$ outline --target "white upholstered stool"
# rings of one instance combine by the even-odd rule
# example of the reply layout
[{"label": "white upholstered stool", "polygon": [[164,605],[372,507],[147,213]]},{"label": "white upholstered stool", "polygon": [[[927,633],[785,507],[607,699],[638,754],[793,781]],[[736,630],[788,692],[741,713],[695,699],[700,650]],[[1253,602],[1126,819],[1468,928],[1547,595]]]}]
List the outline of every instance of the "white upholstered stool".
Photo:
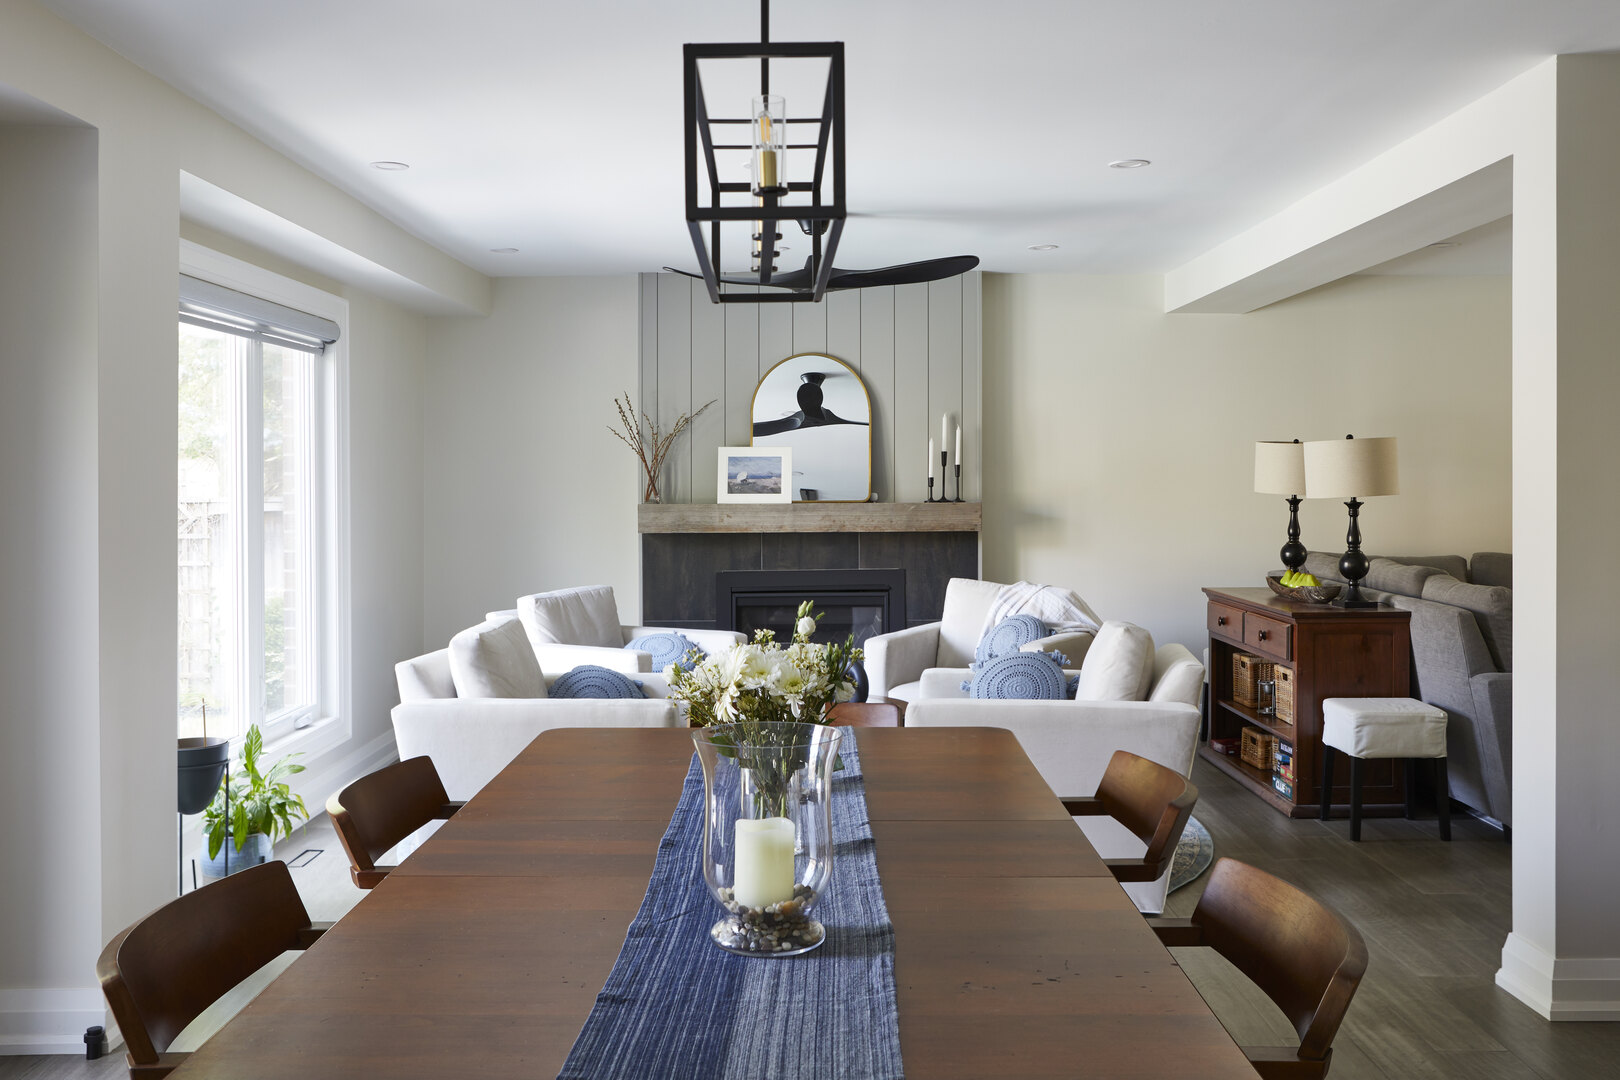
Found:
[{"label": "white upholstered stool", "polygon": [[1330,698],[1323,701],[1323,764],[1320,818],[1325,821],[1329,817],[1335,751],[1351,756],[1351,840],[1359,842],[1364,761],[1368,759],[1405,759],[1406,817],[1413,816],[1416,759],[1429,759],[1435,763],[1437,805],[1441,840],[1450,841],[1449,801],[1446,768],[1446,712],[1412,698]]}]

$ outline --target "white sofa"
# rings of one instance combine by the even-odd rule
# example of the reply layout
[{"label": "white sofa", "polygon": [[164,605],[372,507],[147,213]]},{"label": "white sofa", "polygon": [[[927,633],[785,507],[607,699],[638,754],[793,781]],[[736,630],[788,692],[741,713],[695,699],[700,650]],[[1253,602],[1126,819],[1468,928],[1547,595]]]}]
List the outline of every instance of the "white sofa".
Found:
[{"label": "white sofa", "polygon": [[[451,678],[448,648],[398,663],[396,673],[401,701],[390,713],[401,760],[424,754],[433,760],[451,800],[469,800],[543,731],[569,727],[684,727],[686,721],[674,702],[667,699],[667,684],[659,674],[637,674],[648,699],[458,698]],[[556,677],[548,672],[546,680],[549,687]]]},{"label": "white sofa", "polygon": [[743,634],[730,631],[620,625],[612,586],[598,585],[531,594],[518,598],[517,609],[488,613],[487,619],[519,617],[542,669],[548,674],[559,673],[580,665],[596,665],[631,674],[652,672],[651,653],[628,649],[624,647],[641,636],[658,633],[681,633],[709,654],[719,654],[745,639]]},{"label": "white sofa", "polygon": [[[932,668],[963,669],[956,681],[966,677],[966,670],[973,661],[988,612],[1002,586],[994,582],[954,577],[948,581],[940,622],[925,624],[869,638],[864,644],[865,666],[870,683],[869,700],[913,702],[920,696],[920,682],[925,671]],[[1071,665],[1078,668],[1093,638],[1090,632],[1055,634],[1023,646],[1024,651],[1059,651],[1067,657]]]},{"label": "white sofa", "polygon": [[[1122,748],[1190,776],[1197,745],[1200,720],[1198,701],[1204,667],[1183,645],[1169,643],[1156,649],[1149,701],[1083,701],[977,700],[964,697],[921,697],[906,706],[906,727],[985,726],[1010,729],[1059,799],[1093,795],[1113,752]],[[1075,819],[1104,858],[1138,858],[1145,848],[1141,841],[1109,817],[1087,817]],[[1168,890],[1168,872],[1156,881],[1123,886],[1141,911],[1161,913]]]}]

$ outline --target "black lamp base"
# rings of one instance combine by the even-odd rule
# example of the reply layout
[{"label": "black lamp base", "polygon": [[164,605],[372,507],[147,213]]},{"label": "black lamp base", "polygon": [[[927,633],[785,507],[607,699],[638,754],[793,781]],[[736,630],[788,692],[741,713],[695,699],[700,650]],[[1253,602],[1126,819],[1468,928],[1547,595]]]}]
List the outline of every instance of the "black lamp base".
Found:
[{"label": "black lamp base", "polygon": [[1339,561],[1340,575],[1346,580],[1347,584],[1341,595],[1332,602],[1333,606],[1348,609],[1367,609],[1380,607],[1379,602],[1365,598],[1360,589],[1360,583],[1365,579],[1370,563],[1360,549],[1359,510],[1362,503],[1353,497],[1346,503],[1349,513],[1349,526],[1347,534],[1347,549]]}]

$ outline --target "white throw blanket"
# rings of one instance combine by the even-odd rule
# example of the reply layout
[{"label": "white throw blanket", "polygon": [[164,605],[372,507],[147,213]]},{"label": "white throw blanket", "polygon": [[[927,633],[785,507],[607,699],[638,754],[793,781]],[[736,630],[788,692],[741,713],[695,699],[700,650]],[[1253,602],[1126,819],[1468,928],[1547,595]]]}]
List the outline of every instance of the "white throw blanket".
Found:
[{"label": "white throw blanket", "polygon": [[1018,614],[1031,614],[1048,625],[1053,634],[1089,630],[1094,632],[1101,628],[1101,621],[1084,600],[1071,590],[1021,581],[1002,586],[990,606],[980,635],[981,639],[1002,620]]}]

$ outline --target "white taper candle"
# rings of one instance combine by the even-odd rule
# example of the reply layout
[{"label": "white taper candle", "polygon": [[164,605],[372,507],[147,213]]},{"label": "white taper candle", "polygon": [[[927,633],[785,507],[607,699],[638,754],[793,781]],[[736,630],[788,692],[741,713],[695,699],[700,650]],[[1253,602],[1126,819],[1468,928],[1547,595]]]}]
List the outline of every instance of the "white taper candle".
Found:
[{"label": "white taper candle", "polygon": [[934,468],[934,464],[935,446],[934,441],[930,437],[928,448],[928,479],[932,481],[935,477]]},{"label": "white taper candle", "polygon": [[940,450],[943,451],[948,447],[948,413],[942,413],[940,446]]}]

